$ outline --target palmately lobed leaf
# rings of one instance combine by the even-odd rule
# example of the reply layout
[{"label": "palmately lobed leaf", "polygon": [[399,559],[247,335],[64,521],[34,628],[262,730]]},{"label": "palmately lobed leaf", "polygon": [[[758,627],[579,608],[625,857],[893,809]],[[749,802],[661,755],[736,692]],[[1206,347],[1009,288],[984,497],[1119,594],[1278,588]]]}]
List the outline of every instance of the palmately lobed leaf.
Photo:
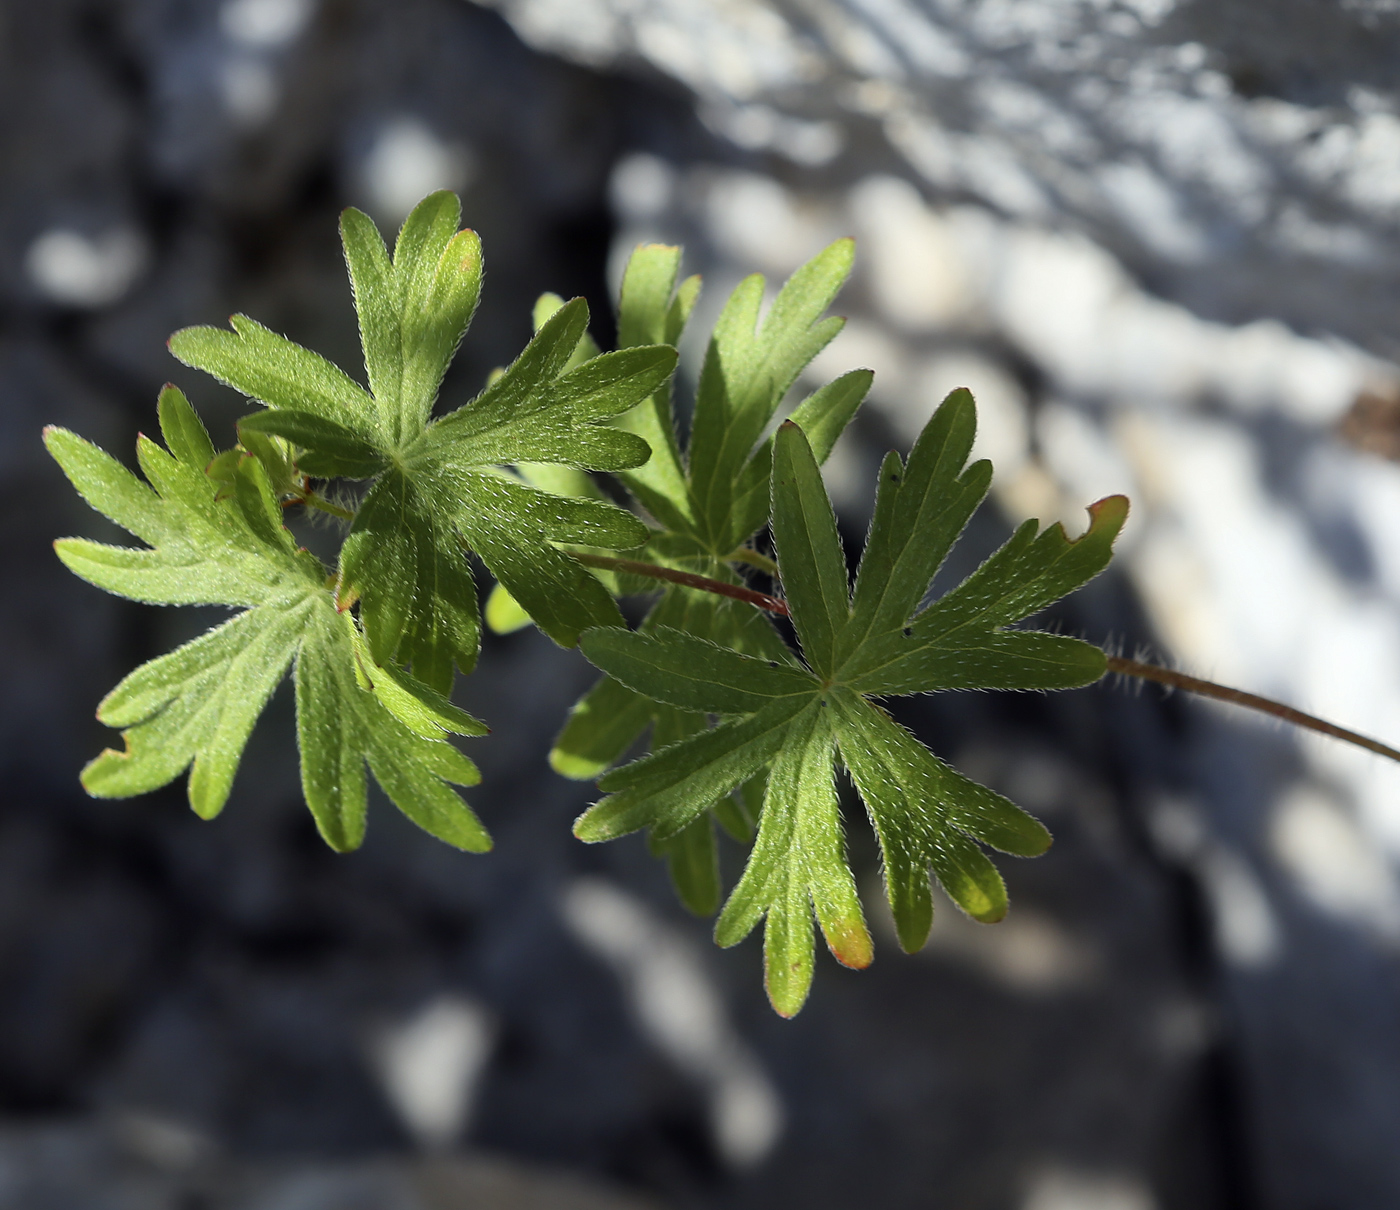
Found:
[{"label": "palmately lobed leaf", "polygon": [[603,586],[556,547],[564,542],[624,549],[644,543],[650,534],[637,518],[603,499],[566,500],[525,484],[502,467],[519,463],[617,471],[644,465],[652,453],[645,439],[607,422],[658,391],[674,370],[675,351],[663,345],[633,348],[578,362],[587,327],[587,307],[581,299],[554,307],[527,348],[472,401],[434,421],[430,419],[444,373],[477,305],[482,273],[480,242],[472,231],[457,231],[461,211],[455,196],[443,192],[426,198],[406,219],[391,255],[370,218],[351,209],[342,216],[342,235],[360,326],[369,392],[327,361],[239,315],[231,330],[189,328],[171,337],[172,352],[269,407],[239,425],[245,446],[274,437],[294,446],[300,474],[374,479],[346,542],[338,578],[341,604],[357,601],[376,662],[401,662],[438,693],[450,690],[454,668],[469,672],[476,658],[480,627],[466,554],[473,550],[548,635],[567,646],[587,627],[620,623],[620,614]]},{"label": "palmately lobed leaf", "polygon": [[931,580],[988,489],[989,466],[967,463],[975,434],[975,407],[967,392],[954,392],[931,418],[905,464],[893,453],[882,466],[874,519],[852,594],[835,520],[810,440],[794,422],[781,424],[772,443],[772,527],[787,606],[809,671],[728,651],[671,627],[652,626],[644,633],[590,631],[581,643],[585,655],[630,692],[658,703],[724,715],[724,721],[602,778],[605,797],[577,820],[575,833],[587,841],[603,840],[645,827],[661,837],[677,835],[747,774],[771,762],[757,838],[745,869],[718,920],[716,940],[733,945],[764,919],[766,984],[775,1010],[788,1017],[800,1008],[811,986],[814,914],[837,960],[857,968],[873,954],[845,851],[833,779],[837,755],[850,773],[880,843],[887,894],[902,948],[922,947],[932,922],[931,874],[960,908],[978,921],[997,922],[1008,910],[1005,885],[981,844],[1020,856],[1036,856],[1051,844],[1048,831],[1020,808],[942,762],[871,699],[874,695],[950,688],[1033,689],[1087,684],[1105,671],[1102,651],[1069,637],[1008,628],[1102,571],[1126,515],[1126,501],[1115,497],[1092,506],[1090,529],[1078,539],[1030,521],[958,588],[921,610]]},{"label": "palmately lobed leaf", "polygon": [[[130,673],[98,708],[101,721],[123,729],[124,751],[103,751],[83,772],[83,786],[98,797],[125,797],[157,789],[189,769],[190,806],[209,819],[224,807],[252,728],[289,667],[294,669],[304,792],[323,837],[338,850],[354,849],[363,838],[366,800],[365,763],[400,810],[439,838],[473,852],[489,848],[489,838],[471,810],[446,783],[469,785],[479,780],[474,764],[443,739],[445,733],[482,734],[482,725],[403,669],[379,667],[358,653],[365,646],[352,616],[338,611],[320,560],[300,549],[282,523],[281,508],[262,460],[244,453],[223,465],[184,395],[168,386],[160,398],[159,414],[169,451],[142,437],[137,451],[147,484],[102,451],[63,429],[46,430],[48,449],[91,505],[150,545],[148,549],[114,547],[68,538],[55,545],[67,565],[102,588],[137,599],[235,606],[243,611],[206,634]],[[220,463],[218,480],[205,471]]]}]

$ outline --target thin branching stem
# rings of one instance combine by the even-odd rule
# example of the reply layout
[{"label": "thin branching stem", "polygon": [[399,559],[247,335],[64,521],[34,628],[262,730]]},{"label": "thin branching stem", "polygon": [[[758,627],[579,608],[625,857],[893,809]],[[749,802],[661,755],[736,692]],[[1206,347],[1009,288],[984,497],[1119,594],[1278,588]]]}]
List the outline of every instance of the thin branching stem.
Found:
[{"label": "thin branching stem", "polygon": [[587,566],[644,576],[740,600],[772,613],[788,617],[789,611],[785,602],[777,598],[737,585],[699,575],[644,562],[572,551],[572,557]]},{"label": "thin branching stem", "polygon": [[[1338,739],[1400,763],[1400,751],[1376,740],[1333,724],[1271,699],[1141,661],[1107,655],[1108,671],[1153,682],[1264,713],[1299,727]],[[575,558],[586,565],[659,579],[743,601],[774,614],[790,616],[786,602],[772,596],[710,578],[638,561],[572,552]],[[738,561],[737,551],[730,560]]]},{"label": "thin branching stem", "polygon": [[1271,699],[1225,686],[1152,664],[1110,655],[1107,666],[1111,672],[1151,681],[1265,713],[1302,728],[1324,734],[1400,762],[1400,752],[1378,741],[1335,725]]}]

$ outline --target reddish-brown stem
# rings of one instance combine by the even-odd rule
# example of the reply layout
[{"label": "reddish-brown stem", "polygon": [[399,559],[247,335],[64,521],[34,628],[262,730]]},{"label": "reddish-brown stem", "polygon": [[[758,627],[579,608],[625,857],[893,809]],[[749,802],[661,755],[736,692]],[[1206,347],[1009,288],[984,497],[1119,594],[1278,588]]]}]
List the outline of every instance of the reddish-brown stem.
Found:
[{"label": "reddish-brown stem", "polygon": [[649,577],[743,601],[769,612],[785,616],[789,615],[788,607],[783,600],[741,586],[710,578],[649,563],[607,556],[603,556],[573,551],[572,556],[578,561],[588,566]]},{"label": "reddish-brown stem", "polygon": [[[1271,715],[1293,725],[1332,737],[1400,762],[1400,752],[1376,740],[1340,727],[1276,701],[1145,662],[1109,655],[1107,661],[1108,671],[1154,682]],[[790,617],[786,602],[765,594],[710,578],[638,561],[572,552],[574,558],[586,565],[659,579],[743,601],[772,613]]]},{"label": "reddish-brown stem", "polygon": [[1147,663],[1108,655],[1108,668],[1112,672],[1147,680],[1265,713],[1302,728],[1308,729],[1355,745],[1400,762],[1400,752],[1378,741],[1332,724],[1273,700]]}]

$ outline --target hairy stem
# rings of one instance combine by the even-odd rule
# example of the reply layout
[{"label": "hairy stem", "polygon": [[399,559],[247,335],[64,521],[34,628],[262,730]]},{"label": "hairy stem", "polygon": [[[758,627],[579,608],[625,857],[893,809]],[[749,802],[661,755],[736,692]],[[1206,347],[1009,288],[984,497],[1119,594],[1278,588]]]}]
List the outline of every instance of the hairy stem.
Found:
[{"label": "hairy stem", "polygon": [[572,557],[587,566],[633,574],[661,580],[743,601],[763,610],[788,617],[789,611],[785,602],[777,598],[737,585],[699,575],[644,562],[572,551]]},{"label": "hairy stem", "polygon": [[343,520],[350,521],[355,520],[355,513],[334,504],[312,491],[308,490],[297,494],[288,499],[285,504],[300,504],[314,508]]},{"label": "hairy stem", "polygon": [[1273,700],[1154,665],[1110,655],[1107,659],[1109,671],[1151,681],[1265,713],[1302,728],[1314,731],[1355,745],[1400,762],[1400,751],[1367,737],[1335,725]]},{"label": "hairy stem", "polygon": [[[1293,725],[1332,737],[1400,762],[1400,751],[1368,737],[1340,727],[1271,699],[1144,662],[1108,654],[1107,665],[1110,672],[1154,682],[1271,715]],[[654,578],[740,600],[772,613],[790,616],[786,602],[772,596],[710,578],[638,561],[570,551],[575,559],[586,565]],[[737,551],[729,560],[740,561]]]}]

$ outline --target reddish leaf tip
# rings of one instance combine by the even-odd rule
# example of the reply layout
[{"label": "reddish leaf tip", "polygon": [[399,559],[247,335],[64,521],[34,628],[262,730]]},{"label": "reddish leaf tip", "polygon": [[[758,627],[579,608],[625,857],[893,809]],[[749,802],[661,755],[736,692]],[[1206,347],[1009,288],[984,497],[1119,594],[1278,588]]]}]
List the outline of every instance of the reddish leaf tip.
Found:
[{"label": "reddish leaf tip", "polygon": [[1090,516],[1090,530],[1097,528],[1101,523],[1106,526],[1120,526],[1127,518],[1130,508],[1130,501],[1126,495],[1116,494],[1101,499],[1089,505],[1087,509]]},{"label": "reddish leaf tip", "polygon": [[871,937],[863,921],[853,919],[841,922],[829,930],[824,927],[823,931],[829,950],[839,963],[851,969],[860,970],[868,968],[873,960],[873,945]]}]

